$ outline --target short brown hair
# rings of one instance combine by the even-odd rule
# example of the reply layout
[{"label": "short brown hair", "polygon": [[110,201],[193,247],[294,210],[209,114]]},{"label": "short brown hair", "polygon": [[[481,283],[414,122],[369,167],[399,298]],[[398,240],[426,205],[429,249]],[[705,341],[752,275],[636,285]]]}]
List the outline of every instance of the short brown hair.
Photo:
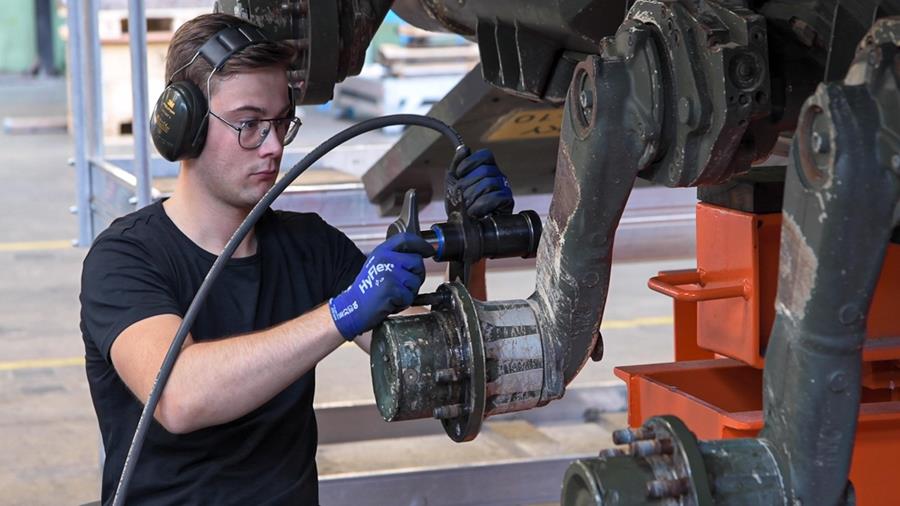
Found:
[{"label": "short brown hair", "polygon": [[[232,26],[252,23],[231,15],[220,13],[213,13],[198,16],[184,23],[173,35],[166,57],[166,81],[188,80],[197,85],[206,96],[206,83],[212,69],[211,65],[202,57],[197,57],[193,63],[179,72],[180,75],[172,75],[180,68],[188,64],[197,53],[202,45],[218,32]],[[293,46],[285,42],[274,41],[254,44],[248,46],[229,57],[224,66],[217,71],[212,81],[211,86],[218,80],[239,73],[274,67],[283,67],[286,72],[294,59],[296,52]]]}]

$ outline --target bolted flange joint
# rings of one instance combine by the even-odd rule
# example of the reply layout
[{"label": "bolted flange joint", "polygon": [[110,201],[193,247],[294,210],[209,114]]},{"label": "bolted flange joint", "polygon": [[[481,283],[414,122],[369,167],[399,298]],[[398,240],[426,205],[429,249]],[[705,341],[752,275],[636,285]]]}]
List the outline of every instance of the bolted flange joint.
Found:
[{"label": "bolted flange joint", "polygon": [[462,283],[454,282],[439,286],[430,313],[390,318],[374,330],[371,348],[371,372],[378,409],[385,421],[393,421],[433,417],[440,420],[447,434],[456,442],[472,440],[478,433],[484,418],[499,413],[529,409],[537,405],[543,385],[543,352],[534,311],[526,300],[482,302],[472,299]]},{"label": "bolted flange joint", "polygon": [[701,506],[725,504],[789,505],[776,462],[762,439],[739,439],[703,442],[698,440],[677,417],[662,416],[649,419],[642,427],[617,430],[612,434],[615,444],[628,444],[627,451],[617,448],[604,449],[597,458],[578,460],[569,467],[564,478],[561,501],[563,506],[660,504],[660,500],[673,500],[669,504],[691,504]]}]

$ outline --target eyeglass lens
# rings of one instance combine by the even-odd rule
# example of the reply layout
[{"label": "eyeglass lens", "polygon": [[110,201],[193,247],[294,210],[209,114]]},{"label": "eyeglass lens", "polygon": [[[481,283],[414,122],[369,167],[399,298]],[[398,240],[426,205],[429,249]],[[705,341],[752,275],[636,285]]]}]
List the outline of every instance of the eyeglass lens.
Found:
[{"label": "eyeglass lens", "polygon": [[291,142],[295,136],[301,123],[299,118],[294,117],[292,118],[282,118],[271,120],[254,120],[246,122],[242,125],[239,131],[239,142],[242,147],[246,149],[255,149],[262,145],[269,133],[274,129],[277,137],[281,142],[284,147]]}]

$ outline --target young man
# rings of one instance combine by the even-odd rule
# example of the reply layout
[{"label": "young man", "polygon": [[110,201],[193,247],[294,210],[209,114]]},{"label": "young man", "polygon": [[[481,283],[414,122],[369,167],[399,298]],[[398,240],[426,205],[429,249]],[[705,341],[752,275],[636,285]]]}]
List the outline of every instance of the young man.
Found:
[{"label": "young man", "polygon": [[[317,504],[316,425],[313,410],[314,365],[348,339],[368,350],[368,332],[388,315],[408,307],[425,277],[423,257],[434,253],[428,244],[413,234],[398,234],[375,249],[367,260],[350,240],[314,214],[268,211],[238,248],[211,293],[192,328],[156,410],[129,491],[127,504]],[[202,92],[208,108],[205,142],[197,155],[183,160],[173,196],[117,220],[96,239],[83,264],[81,326],[86,353],[86,371],[106,453],[102,491],[104,504],[112,498],[139,417],[167,349],[198,287],[236,228],[275,181],[285,144],[291,142],[299,125],[289,97],[286,71],[294,55],[289,46],[261,39],[228,56],[223,66],[214,70],[199,52],[204,43],[231,27],[248,25],[228,15],[210,14],[189,21],[174,34],[167,58],[167,78],[194,83]],[[481,151],[466,159],[457,172],[470,212],[477,215],[512,210],[512,194],[488,152]],[[355,288],[374,271],[378,276],[366,291]],[[386,269],[368,269],[381,263]]]}]

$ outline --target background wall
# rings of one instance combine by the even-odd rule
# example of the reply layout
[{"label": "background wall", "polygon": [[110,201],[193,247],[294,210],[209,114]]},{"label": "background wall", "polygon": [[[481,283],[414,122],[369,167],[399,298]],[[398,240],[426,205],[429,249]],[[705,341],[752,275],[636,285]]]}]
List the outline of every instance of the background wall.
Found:
[{"label": "background wall", "polygon": [[[27,73],[36,69],[38,62],[38,53],[36,37],[36,3],[43,0],[3,0],[3,7],[0,11],[0,24],[3,28],[0,32],[0,73]],[[65,22],[59,14],[59,7],[65,3],[58,0],[50,0],[52,19],[52,43],[54,51],[53,60],[56,71],[60,72],[64,67],[64,46],[59,34],[59,27]]]}]

